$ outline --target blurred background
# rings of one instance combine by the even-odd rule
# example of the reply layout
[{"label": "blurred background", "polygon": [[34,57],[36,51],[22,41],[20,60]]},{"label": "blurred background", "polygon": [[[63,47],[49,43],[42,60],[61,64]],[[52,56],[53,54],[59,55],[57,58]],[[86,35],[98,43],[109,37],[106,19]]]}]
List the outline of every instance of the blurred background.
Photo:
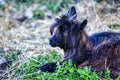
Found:
[{"label": "blurred background", "polygon": [[90,35],[94,33],[105,32],[103,31],[116,32],[120,32],[120,0],[0,0],[0,80],[4,79],[8,79],[9,80],[13,79],[15,80],[14,73],[15,75],[16,68],[14,67],[20,67],[24,62],[28,61],[28,58],[39,55],[40,54],[45,54],[51,50],[55,50],[60,54],[64,55],[63,54],[62,50],[58,48],[53,48],[49,46],[49,39],[51,36],[49,30],[50,26],[54,23],[55,18],[58,18],[63,14],[67,13],[68,9],[72,6],[75,6],[78,15],[77,18],[79,21],[85,19],[89,20],[86,29],[87,34]]}]

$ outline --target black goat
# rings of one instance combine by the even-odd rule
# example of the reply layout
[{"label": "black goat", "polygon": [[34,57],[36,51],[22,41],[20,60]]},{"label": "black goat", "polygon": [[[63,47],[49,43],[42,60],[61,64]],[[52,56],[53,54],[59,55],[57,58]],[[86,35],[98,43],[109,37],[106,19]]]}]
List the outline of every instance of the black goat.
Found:
[{"label": "black goat", "polygon": [[[88,20],[85,20],[82,22],[77,21],[76,19],[77,15],[76,12],[75,7],[71,7],[71,8],[68,12],[67,14],[62,16],[61,19],[56,18],[56,23],[51,26],[50,31],[52,35],[56,27],[56,30],[53,36],[50,40],[50,45],[53,47],[57,47],[55,46],[59,47],[64,50],[64,52],[65,56],[63,61],[73,60],[72,61],[72,63],[77,65],[77,67],[80,63],[81,64],[87,60],[85,59],[88,59],[91,55],[91,51],[93,47],[99,45],[97,44],[102,44],[102,42],[111,38],[114,38],[120,36],[120,33],[105,32],[92,35],[93,36],[88,36],[84,30],[85,25],[86,27],[87,21]],[[48,63],[44,65],[41,67],[41,71],[42,71],[46,72],[44,71],[54,72],[54,71],[56,68],[56,62],[51,62],[53,63]],[[86,54],[81,54],[84,53]]]}]

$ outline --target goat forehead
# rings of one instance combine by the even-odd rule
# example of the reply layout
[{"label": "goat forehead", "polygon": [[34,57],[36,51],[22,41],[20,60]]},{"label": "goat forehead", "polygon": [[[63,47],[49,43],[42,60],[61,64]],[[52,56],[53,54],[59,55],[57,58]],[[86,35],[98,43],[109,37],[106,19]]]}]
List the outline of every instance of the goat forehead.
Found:
[{"label": "goat forehead", "polygon": [[63,31],[68,30],[70,29],[70,25],[66,24],[63,25],[59,28]]}]

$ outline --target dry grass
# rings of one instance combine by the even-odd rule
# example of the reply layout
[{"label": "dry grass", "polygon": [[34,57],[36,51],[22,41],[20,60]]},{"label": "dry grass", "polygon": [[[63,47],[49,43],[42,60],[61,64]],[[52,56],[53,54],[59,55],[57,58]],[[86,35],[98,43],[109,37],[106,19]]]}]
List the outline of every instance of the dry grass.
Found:
[{"label": "dry grass", "polygon": [[[48,43],[50,36],[49,29],[50,25],[54,22],[55,17],[59,17],[61,14],[66,12],[66,9],[62,9],[62,11],[61,12],[52,14],[45,6],[42,6],[36,3],[34,3],[28,7],[29,6],[25,6],[21,5],[20,4],[19,11],[14,2],[10,2],[9,4],[5,6],[4,10],[0,11],[0,47],[4,49],[6,53],[4,54],[8,54],[8,51],[12,51],[21,50],[22,52],[22,53],[17,60],[11,67],[4,71],[5,72],[1,74],[4,78],[6,75],[9,80],[17,80],[16,76],[15,78],[14,75],[17,67],[19,69],[24,62],[28,62],[28,58],[32,57],[30,56],[35,56],[40,53],[44,54],[45,53],[54,48],[51,48]],[[96,1],[90,0],[84,0],[81,2],[76,4],[72,4],[77,8],[78,18],[79,20],[84,19],[88,19],[88,24],[86,29],[89,35],[96,32],[111,31],[119,32],[120,31],[120,7],[116,7],[115,5],[110,5],[105,2],[99,3],[94,2]],[[20,22],[16,20],[16,17],[22,14],[28,9],[33,10],[41,8],[44,12],[45,10],[45,15],[46,15],[44,20],[33,19],[33,18],[25,20],[24,22]],[[119,25],[119,26],[116,30],[115,28],[114,30],[107,27],[108,24],[113,24],[115,23]],[[118,11],[110,13],[111,8],[112,9],[116,9]],[[61,54],[63,54],[61,50],[57,48],[56,50]],[[51,16],[53,18],[48,18],[47,16]],[[1,76],[0,77],[2,80]]]}]

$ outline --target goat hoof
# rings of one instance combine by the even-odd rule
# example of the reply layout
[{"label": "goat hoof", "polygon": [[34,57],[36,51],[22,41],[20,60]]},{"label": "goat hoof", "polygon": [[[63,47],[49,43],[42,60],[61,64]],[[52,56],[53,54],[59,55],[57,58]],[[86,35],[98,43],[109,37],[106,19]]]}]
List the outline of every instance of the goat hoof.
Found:
[{"label": "goat hoof", "polygon": [[41,65],[41,69],[40,67],[41,72],[51,72],[51,73],[55,71],[56,69],[56,63],[52,62],[53,63],[48,63],[42,66]]}]

